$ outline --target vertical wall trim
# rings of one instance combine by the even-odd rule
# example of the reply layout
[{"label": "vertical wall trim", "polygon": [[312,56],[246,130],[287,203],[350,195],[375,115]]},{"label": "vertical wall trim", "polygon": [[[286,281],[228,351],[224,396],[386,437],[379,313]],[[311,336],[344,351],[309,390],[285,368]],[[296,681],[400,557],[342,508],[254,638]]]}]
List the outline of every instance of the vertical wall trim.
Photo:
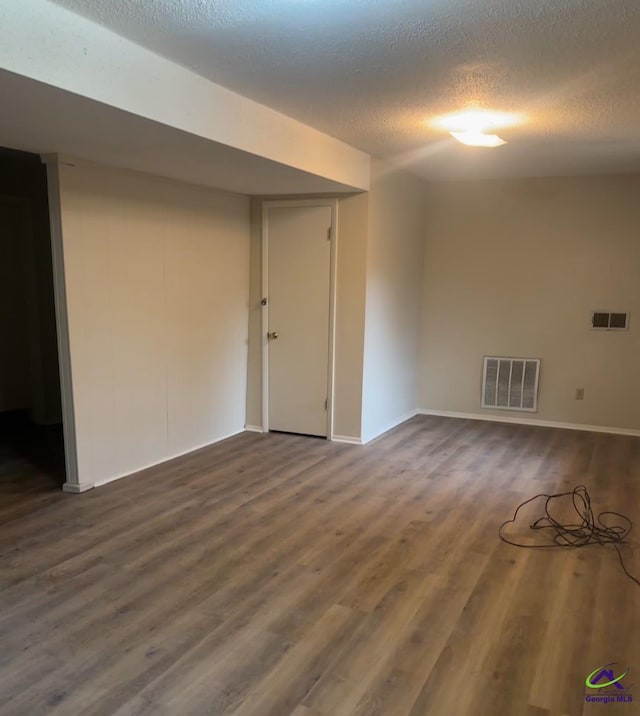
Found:
[{"label": "vertical wall trim", "polygon": [[268,205],[263,201],[262,208],[261,265],[261,339],[262,387],[261,403],[262,421],[262,429],[265,433],[269,431],[269,349],[268,344],[269,308],[268,304],[269,288],[269,272],[268,267],[269,263],[268,248],[269,243],[268,236],[269,229],[268,212]]},{"label": "vertical wall trim", "polygon": [[63,491],[76,493],[83,492],[94,487],[91,483],[81,483],[78,470],[77,448],[70,345],[64,264],[59,167],[58,156],[44,155],[40,158],[46,164],[53,272],[55,306],[61,394],[66,471],[66,480],[63,486]]},{"label": "vertical wall trim", "polygon": [[330,302],[329,325],[329,346],[328,385],[328,413],[327,440],[333,440],[334,436],[335,370],[335,346],[337,299],[337,269],[338,247],[338,201],[334,199],[331,203],[331,246],[330,269]]}]

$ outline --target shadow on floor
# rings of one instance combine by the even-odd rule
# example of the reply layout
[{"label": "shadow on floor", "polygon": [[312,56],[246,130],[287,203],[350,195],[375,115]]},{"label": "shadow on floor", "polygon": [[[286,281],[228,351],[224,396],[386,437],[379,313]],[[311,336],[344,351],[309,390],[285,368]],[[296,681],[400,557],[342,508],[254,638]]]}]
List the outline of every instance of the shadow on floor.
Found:
[{"label": "shadow on floor", "polygon": [[20,413],[0,413],[0,494],[6,495],[24,491],[33,492],[40,492],[60,489],[65,479],[64,447],[62,429],[62,425],[40,426],[32,424],[27,415]]}]

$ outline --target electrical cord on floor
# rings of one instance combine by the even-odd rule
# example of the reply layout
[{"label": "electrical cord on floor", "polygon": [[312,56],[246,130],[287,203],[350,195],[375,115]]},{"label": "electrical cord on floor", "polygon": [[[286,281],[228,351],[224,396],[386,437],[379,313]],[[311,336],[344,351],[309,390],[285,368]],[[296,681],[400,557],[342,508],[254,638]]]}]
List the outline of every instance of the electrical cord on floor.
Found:
[{"label": "electrical cord on floor", "polygon": [[[593,544],[605,545],[612,544],[617,553],[622,569],[628,577],[640,586],[640,580],[631,574],[626,567],[618,545],[625,543],[633,525],[630,519],[624,515],[611,511],[602,511],[595,518],[591,505],[591,500],[585,485],[579,485],[571,491],[553,494],[539,494],[521,503],[516,509],[512,519],[506,521],[500,526],[498,533],[501,540],[513,546],[527,548],[548,548],[561,547],[578,548]],[[529,527],[534,530],[551,530],[553,534],[552,544],[525,544],[517,542],[505,536],[503,531],[507,525],[515,523],[519,512],[526,505],[540,498],[545,498],[544,507],[544,515],[535,520]],[[580,520],[578,524],[564,524],[552,516],[550,507],[553,502],[571,496],[574,508]],[[622,523],[607,524],[603,517],[612,516],[619,519]]]}]

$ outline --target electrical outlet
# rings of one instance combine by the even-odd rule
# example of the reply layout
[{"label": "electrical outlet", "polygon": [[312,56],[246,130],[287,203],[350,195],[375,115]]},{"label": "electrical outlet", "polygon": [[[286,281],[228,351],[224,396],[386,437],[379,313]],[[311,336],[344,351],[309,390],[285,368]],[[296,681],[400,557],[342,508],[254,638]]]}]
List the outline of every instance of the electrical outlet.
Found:
[{"label": "electrical outlet", "polygon": [[575,392],[575,399],[578,400],[584,400],[584,396],[585,392],[584,388],[577,388]]}]

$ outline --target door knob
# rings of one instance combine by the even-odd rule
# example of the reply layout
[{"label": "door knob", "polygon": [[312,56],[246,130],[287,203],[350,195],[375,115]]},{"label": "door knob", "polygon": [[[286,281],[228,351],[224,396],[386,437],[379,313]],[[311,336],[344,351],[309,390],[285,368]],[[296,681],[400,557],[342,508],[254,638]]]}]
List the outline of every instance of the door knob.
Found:
[{"label": "door knob", "polygon": [[269,340],[276,340],[278,337],[278,333],[274,331],[275,332],[269,332],[268,335]]}]

